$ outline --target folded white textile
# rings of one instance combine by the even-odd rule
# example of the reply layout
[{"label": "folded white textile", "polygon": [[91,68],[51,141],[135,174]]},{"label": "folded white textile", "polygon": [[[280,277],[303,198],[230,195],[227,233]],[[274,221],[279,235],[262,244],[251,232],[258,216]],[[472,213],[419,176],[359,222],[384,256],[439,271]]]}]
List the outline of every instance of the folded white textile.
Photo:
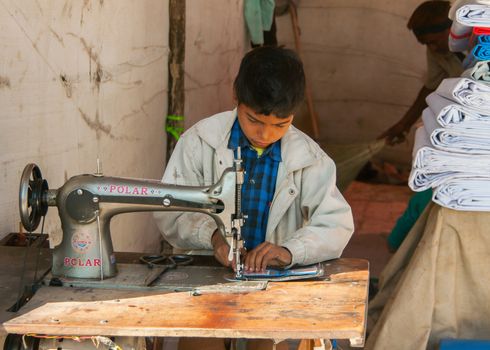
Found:
[{"label": "folded white textile", "polygon": [[441,128],[436,119],[436,117],[429,107],[423,111],[422,118],[424,123],[424,127],[430,137],[430,141],[434,148],[450,152],[455,152],[471,154],[485,154],[490,155],[490,129],[484,130],[477,128],[463,128],[460,123],[458,127]]},{"label": "folded white textile", "polygon": [[478,58],[474,56],[473,51],[472,49],[466,56],[462,62],[462,66],[464,70],[472,69],[478,61]]},{"label": "folded white textile", "polygon": [[422,115],[422,119],[424,127],[430,139],[430,136],[434,130],[435,130],[442,127],[441,126],[437,121],[436,116],[429,107],[428,107],[423,110]]},{"label": "folded white textile", "polygon": [[443,80],[436,90],[436,93],[457,103],[471,108],[482,114],[487,114],[490,110],[490,86],[484,83],[475,81],[467,78],[449,78]]},{"label": "folded white textile", "polygon": [[449,11],[448,17],[452,20],[454,21],[456,18],[456,11],[461,7],[465,5],[472,4],[477,4],[490,5],[490,0],[457,0],[453,2]]},{"label": "folded white textile", "polygon": [[433,201],[442,206],[457,210],[468,211],[490,211],[490,176],[483,176],[481,177],[454,179],[450,180],[436,188],[433,193]]},{"label": "folded white textile", "polygon": [[[419,163],[418,167],[413,167],[410,174],[408,184],[413,191],[420,192],[440,185],[450,180],[455,179],[468,178],[472,177],[485,176],[490,173],[490,161],[488,156],[482,161],[483,156],[467,155],[463,155],[439,150],[429,147],[422,147],[417,153],[417,157],[416,161]],[[422,163],[426,166],[421,166]]]},{"label": "folded white textile", "polygon": [[490,7],[486,4],[466,4],[457,9],[455,13],[455,17],[456,21],[466,26],[476,27],[490,27]]},{"label": "folded white textile", "polygon": [[472,32],[472,28],[455,21],[453,22],[450,29],[448,42],[449,50],[452,52],[462,52],[468,50],[471,36]]},{"label": "folded white textile", "polygon": [[490,130],[490,115],[481,114],[474,110],[468,107],[465,107],[439,95],[435,91],[427,96],[426,101],[432,113],[436,115],[437,123],[443,127],[456,127],[473,128],[483,130]]},{"label": "folded white textile", "polygon": [[488,83],[490,83],[490,61],[486,60],[484,61],[479,61],[471,68],[463,72],[462,77],[470,78],[471,79]]},{"label": "folded white textile", "polygon": [[[431,144],[429,135],[426,130],[425,126],[421,126],[417,128],[415,132],[414,143],[412,154],[412,160],[414,160],[415,160],[418,151],[424,147],[432,147],[432,144]],[[412,161],[412,165],[413,165],[413,161]]]},{"label": "folded white textile", "polygon": [[474,155],[490,155],[490,134],[478,133],[478,130],[474,129],[470,130],[452,129],[438,128],[433,131],[430,136],[432,143],[436,149]]},{"label": "folded white textile", "polygon": [[416,130],[414,150],[415,154],[408,183],[410,188],[414,191],[420,192],[432,187],[438,186],[452,179],[473,177],[486,176],[490,173],[490,155],[481,155],[465,154],[445,151],[436,149],[431,146],[425,127],[421,127]]}]

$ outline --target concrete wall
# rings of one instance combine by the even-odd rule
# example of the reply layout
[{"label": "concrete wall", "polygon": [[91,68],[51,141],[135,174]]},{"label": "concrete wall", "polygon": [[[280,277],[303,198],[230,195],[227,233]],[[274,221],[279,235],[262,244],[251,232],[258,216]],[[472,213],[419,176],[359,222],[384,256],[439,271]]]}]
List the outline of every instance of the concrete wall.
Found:
[{"label": "concrete wall", "polygon": [[[97,156],[101,160],[104,174],[116,176],[159,178],[163,164],[165,135],[162,131],[167,102],[168,1],[12,1],[3,1],[0,13],[0,43],[2,53],[0,99],[0,133],[1,165],[0,234],[18,230],[18,184],[22,170],[27,163],[33,162],[39,165],[51,188],[58,188],[71,176],[95,171]],[[150,250],[160,240],[149,214],[120,215],[113,222],[112,229],[115,248],[119,250]],[[61,240],[61,231],[56,208],[49,208],[45,230]]]},{"label": "concrete wall", "polygon": [[238,71],[239,64],[243,55],[250,48],[243,18],[243,0],[187,0],[186,29],[185,96],[186,100],[185,109],[186,127],[190,126],[201,119],[222,111],[234,108],[233,93],[233,81]]},{"label": "concrete wall", "polygon": [[[322,138],[331,143],[349,143],[364,142],[372,140],[387,128],[400,119],[413,101],[422,85],[425,72],[425,49],[405,27],[409,17],[421,0],[392,1],[388,0],[300,0],[298,13],[301,36],[302,51],[308,79],[313,93],[314,104],[318,113]],[[385,159],[397,163],[410,164],[412,143],[406,143],[396,147],[385,147],[381,155]],[[286,15],[277,18],[278,34],[279,41],[289,47],[294,48],[294,39],[290,16]],[[307,121],[299,120],[308,127]]]},{"label": "concrete wall", "polygon": [[[1,167],[0,195],[0,238],[18,229],[18,184],[24,166],[31,162],[38,164],[51,188],[58,188],[71,176],[95,171],[97,156],[101,161],[105,175],[145,178],[160,178],[164,168],[166,138],[164,124],[167,108],[168,1],[154,0],[136,1],[120,0],[52,1],[11,1],[3,1],[0,13],[0,47],[2,54],[0,65],[0,160]],[[247,44],[242,17],[242,0],[212,0],[208,1],[188,0],[186,15],[186,125],[190,126],[201,118],[233,106],[231,88],[234,74]],[[159,250],[160,235],[149,213],[133,213],[114,217],[111,228],[115,250],[155,252]],[[56,208],[49,208],[44,231],[51,233],[54,244],[61,239],[61,230]]]}]

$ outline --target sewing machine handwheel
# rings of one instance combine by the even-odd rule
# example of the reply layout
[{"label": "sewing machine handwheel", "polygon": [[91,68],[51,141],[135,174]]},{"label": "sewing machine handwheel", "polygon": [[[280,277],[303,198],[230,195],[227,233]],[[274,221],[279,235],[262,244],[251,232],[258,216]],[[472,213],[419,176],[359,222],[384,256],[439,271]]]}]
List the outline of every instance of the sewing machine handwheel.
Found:
[{"label": "sewing machine handwheel", "polygon": [[48,189],[48,182],[42,178],[41,171],[37,165],[31,163],[26,166],[21,177],[19,193],[19,208],[21,221],[24,228],[29,232],[33,232],[38,226],[42,216],[46,215],[48,208],[46,196]]}]

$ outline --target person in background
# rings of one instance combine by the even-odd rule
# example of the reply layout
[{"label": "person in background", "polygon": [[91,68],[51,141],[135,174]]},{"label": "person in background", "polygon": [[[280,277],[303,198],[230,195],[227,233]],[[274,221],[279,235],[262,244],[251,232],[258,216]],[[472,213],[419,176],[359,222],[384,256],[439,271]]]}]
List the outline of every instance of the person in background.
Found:
[{"label": "person in background", "polygon": [[[232,166],[236,151],[240,147],[245,173],[241,199],[243,213],[248,216],[242,228],[242,235],[245,241],[244,268],[246,272],[263,272],[268,267],[288,268],[295,265],[308,265],[339,257],[353,233],[353,221],[351,209],[337,188],[335,164],[313,140],[292,125],[294,115],[303,101],[305,80],[302,62],[294,51],[280,47],[262,46],[252,50],[245,55],[241,62],[238,74],[234,82],[234,94],[237,104],[236,108],[202,120],[186,131],[179,140],[166,168],[162,181],[169,184],[196,186],[210,185],[217,182],[225,169]],[[214,251],[215,258],[223,265],[234,268],[234,263],[228,260],[229,246],[210,216],[199,213],[169,212],[156,212],[154,216],[158,225],[168,242],[174,247],[187,250],[200,249]],[[193,347],[192,340],[181,341],[181,349]]]},{"label": "person in background", "polygon": [[395,252],[400,246],[418,219],[432,199],[432,188],[424,191],[413,194],[409,201],[406,209],[402,215],[398,219],[393,229],[387,238],[388,247],[391,252]]},{"label": "person in background", "polygon": [[395,124],[381,134],[378,139],[385,138],[388,145],[392,145],[403,142],[411,128],[419,118],[422,112],[427,106],[425,99],[428,95],[436,89],[443,79],[460,76],[463,71],[462,62],[465,56],[460,53],[453,53],[449,51],[448,43],[449,33],[452,22],[448,17],[451,2],[447,1],[431,0],[423,3],[417,7],[411,16],[407,24],[408,29],[412,31],[419,42],[426,46],[427,72],[426,79],[415,100],[403,117]]},{"label": "person in background", "polygon": [[[417,7],[408,21],[407,26],[414,34],[418,41],[426,47],[427,73],[425,81],[412,105],[401,119],[378,137],[378,139],[385,138],[388,145],[392,145],[403,142],[411,128],[421,116],[422,112],[427,106],[425,98],[437,88],[443,79],[460,76],[463,71],[462,63],[465,55],[450,52],[448,44],[449,33],[452,22],[448,17],[451,2],[445,1],[432,0],[424,2]],[[389,249],[393,252],[397,250],[415,223],[431,200],[432,189],[426,191],[414,193],[411,198],[404,213],[399,218],[387,240]]]}]

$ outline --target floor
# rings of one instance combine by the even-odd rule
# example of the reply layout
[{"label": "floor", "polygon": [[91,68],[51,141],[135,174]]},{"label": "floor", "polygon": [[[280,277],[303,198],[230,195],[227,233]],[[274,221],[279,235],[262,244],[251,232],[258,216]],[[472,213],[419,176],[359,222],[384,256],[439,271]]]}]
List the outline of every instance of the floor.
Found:
[{"label": "floor", "polygon": [[383,268],[391,256],[386,243],[386,238],[391,231],[398,218],[404,211],[409,199],[413,192],[406,186],[381,184],[373,184],[355,181],[351,184],[344,193],[344,196],[352,208],[355,225],[355,231],[351,240],[344,251],[343,257],[352,257],[365,258],[370,261],[370,267],[371,277],[378,277]]},{"label": "floor", "polygon": [[[409,199],[413,193],[407,186],[399,185],[378,184],[359,182],[356,181],[351,184],[345,192],[344,196],[351,206],[355,224],[355,231],[342,256],[347,257],[366,258],[370,263],[371,282],[374,284],[382,270],[392,255],[387,248],[386,238],[391,231],[398,218],[404,211]],[[363,348],[350,348],[348,340],[338,340],[336,349],[341,350],[357,350]]]}]

